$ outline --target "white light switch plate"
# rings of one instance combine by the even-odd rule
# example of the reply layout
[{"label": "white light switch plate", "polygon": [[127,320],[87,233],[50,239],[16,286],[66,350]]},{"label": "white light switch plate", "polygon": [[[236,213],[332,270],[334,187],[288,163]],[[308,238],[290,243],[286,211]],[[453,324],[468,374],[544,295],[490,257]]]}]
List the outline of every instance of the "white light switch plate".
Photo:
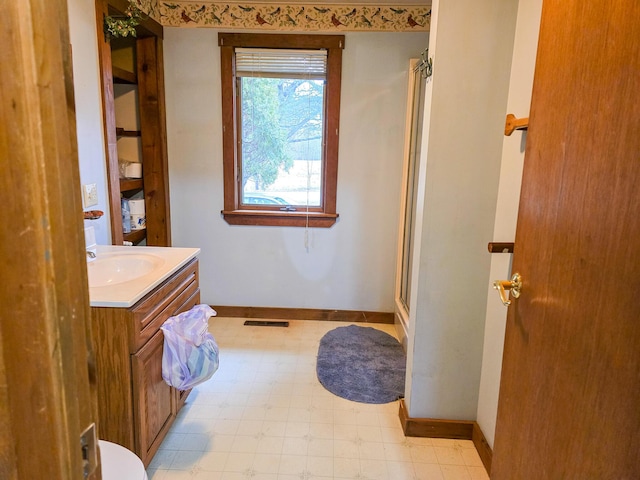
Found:
[{"label": "white light switch plate", "polygon": [[87,184],[82,186],[83,202],[85,208],[97,205],[98,203],[97,186],[94,182],[94,184]]}]

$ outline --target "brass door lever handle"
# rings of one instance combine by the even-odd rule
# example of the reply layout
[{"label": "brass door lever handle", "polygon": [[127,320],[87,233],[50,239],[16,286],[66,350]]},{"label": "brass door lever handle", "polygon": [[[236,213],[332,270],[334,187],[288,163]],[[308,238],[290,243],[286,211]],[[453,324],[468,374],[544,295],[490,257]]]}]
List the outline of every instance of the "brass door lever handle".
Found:
[{"label": "brass door lever handle", "polygon": [[511,304],[511,300],[507,298],[506,290],[510,290],[513,298],[517,298],[520,296],[522,285],[522,279],[519,273],[515,273],[510,280],[497,280],[493,282],[493,288],[498,290],[502,302],[505,306],[509,306]]}]

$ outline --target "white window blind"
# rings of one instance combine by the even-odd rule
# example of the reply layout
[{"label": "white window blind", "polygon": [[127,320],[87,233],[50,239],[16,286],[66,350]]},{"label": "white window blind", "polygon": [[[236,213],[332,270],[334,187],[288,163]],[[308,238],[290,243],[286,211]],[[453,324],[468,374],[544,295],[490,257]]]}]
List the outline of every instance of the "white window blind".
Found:
[{"label": "white window blind", "polygon": [[327,50],[264,49],[247,48],[235,48],[236,66],[236,76],[241,76],[287,78],[299,78],[319,80],[326,78]]}]

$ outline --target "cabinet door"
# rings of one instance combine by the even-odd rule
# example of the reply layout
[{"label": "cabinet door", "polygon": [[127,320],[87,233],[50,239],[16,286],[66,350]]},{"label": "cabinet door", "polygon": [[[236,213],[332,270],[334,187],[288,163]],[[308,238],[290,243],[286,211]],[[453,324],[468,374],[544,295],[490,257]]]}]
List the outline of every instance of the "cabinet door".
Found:
[{"label": "cabinet door", "polygon": [[179,411],[185,403],[187,398],[191,391],[191,389],[183,391],[177,390],[176,388],[176,392],[177,410]]},{"label": "cabinet door", "polygon": [[172,388],[162,380],[162,359],[164,338],[160,329],[137,353],[131,356],[132,360],[135,427],[136,437],[136,452],[147,466],[175,418],[176,406],[176,395]]}]

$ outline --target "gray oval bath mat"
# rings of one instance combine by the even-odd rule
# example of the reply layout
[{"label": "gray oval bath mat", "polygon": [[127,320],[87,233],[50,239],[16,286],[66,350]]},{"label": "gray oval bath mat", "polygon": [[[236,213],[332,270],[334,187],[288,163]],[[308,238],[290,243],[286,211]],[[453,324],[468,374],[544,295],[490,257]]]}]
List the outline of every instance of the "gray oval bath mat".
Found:
[{"label": "gray oval bath mat", "polygon": [[336,395],[356,402],[378,404],[394,401],[404,396],[406,365],[406,356],[402,346],[394,337],[374,328],[351,325],[344,327],[339,327],[329,332],[321,339],[317,359],[317,376],[321,384],[328,390]]}]

